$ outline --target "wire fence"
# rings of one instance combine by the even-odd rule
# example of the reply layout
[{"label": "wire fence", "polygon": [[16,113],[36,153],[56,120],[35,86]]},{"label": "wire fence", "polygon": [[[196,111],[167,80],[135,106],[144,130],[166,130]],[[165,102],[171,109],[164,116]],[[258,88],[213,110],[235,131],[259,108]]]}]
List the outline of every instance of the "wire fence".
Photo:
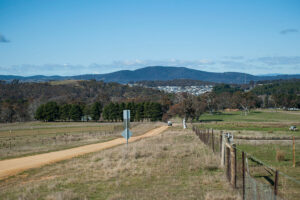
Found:
[{"label": "wire fence", "polygon": [[287,199],[292,200],[300,199],[300,181],[283,173],[278,170],[273,168],[246,152],[240,149],[234,144],[232,135],[227,133],[225,134],[221,131],[217,133],[212,129],[200,129],[199,127],[193,126],[193,130],[202,142],[212,149],[214,153],[220,156],[221,166],[224,168],[228,182],[240,193],[244,200],[248,199],[261,200],[276,200]]}]

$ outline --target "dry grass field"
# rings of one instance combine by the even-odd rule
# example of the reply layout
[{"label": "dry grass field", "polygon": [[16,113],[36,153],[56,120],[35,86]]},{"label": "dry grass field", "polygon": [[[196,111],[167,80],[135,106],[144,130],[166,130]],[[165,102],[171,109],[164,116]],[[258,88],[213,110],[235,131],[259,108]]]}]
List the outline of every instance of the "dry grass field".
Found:
[{"label": "dry grass field", "polygon": [[128,148],[124,145],[94,153],[89,154],[65,161],[50,165],[45,166],[39,169],[30,170],[16,176],[0,181],[0,196],[4,199],[240,199],[227,183],[225,179],[223,171],[219,166],[219,158],[215,155],[203,144],[200,141],[191,130],[183,130],[178,127],[174,127],[159,135],[129,144]]},{"label": "dry grass field", "polygon": [[[123,129],[123,123],[51,123],[32,122],[26,123],[4,124],[0,129],[0,160],[17,157],[60,150],[90,144],[106,141],[120,137]],[[136,135],[142,134],[160,125],[160,123],[132,123],[132,128]]]}]

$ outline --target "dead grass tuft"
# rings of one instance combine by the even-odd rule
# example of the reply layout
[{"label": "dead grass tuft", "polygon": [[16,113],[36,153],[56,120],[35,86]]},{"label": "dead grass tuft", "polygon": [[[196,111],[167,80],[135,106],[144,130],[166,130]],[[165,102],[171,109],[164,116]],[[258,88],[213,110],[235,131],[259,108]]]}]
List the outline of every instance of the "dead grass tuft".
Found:
[{"label": "dead grass tuft", "polygon": [[281,150],[276,150],[276,161],[280,162],[285,160],[285,152]]}]

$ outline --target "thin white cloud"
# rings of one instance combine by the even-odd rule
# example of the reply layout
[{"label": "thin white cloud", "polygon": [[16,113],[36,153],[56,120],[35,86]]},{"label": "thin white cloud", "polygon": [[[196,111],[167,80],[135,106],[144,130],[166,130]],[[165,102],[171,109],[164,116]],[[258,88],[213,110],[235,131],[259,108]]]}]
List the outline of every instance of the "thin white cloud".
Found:
[{"label": "thin white cloud", "polygon": [[300,56],[275,56],[271,57],[260,57],[254,60],[255,61],[261,62],[265,64],[272,65],[293,65],[300,64]]}]

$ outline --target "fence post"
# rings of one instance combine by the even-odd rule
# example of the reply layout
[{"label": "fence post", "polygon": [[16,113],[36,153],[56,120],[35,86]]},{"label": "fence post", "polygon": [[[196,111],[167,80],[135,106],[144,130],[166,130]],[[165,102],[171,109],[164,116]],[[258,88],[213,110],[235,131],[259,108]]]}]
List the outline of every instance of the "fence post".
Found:
[{"label": "fence post", "polygon": [[243,200],[245,200],[245,154],[246,153],[242,152],[242,181],[243,193],[242,191],[243,196]]},{"label": "fence post", "polygon": [[221,155],[222,149],[222,145],[223,135],[223,131],[220,131],[220,138],[219,149],[220,157],[222,157],[222,153]]},{"label": "fence post", "polygon": [[231,181],[231,157],[230,148],[226,146],[226,165],[227,179],[230,183]]},{"label": "fence post", "polygon": [[212,148],[213,152],[215,152],[214,145],[214,137],[213,128],[211,132],[211,136],[212,140],[211,138],[212,144]]},{"label": "fence post", "polygon": [[278,192],[278,177],[279,179],[278,174],[278,170],[276,170],[275,175],[274,190],[274,199],[276,200],[276,199]]},{"label": "fence post", "polygon": [[293,136],[293,167],[297,166],[296,165],[295,154],[295,136]]},{"label": "fence post", "polygon": [[222,131],[221,138],[221,167],[224,167],[225,165],[225,137]]},{"label": "fence post", "polygon": [[236,144],[232,144],[230,149],[231,159],[231,183],[234,188],[236,188]]}]

